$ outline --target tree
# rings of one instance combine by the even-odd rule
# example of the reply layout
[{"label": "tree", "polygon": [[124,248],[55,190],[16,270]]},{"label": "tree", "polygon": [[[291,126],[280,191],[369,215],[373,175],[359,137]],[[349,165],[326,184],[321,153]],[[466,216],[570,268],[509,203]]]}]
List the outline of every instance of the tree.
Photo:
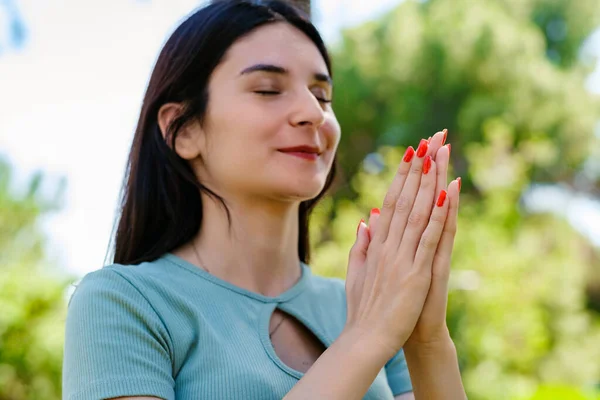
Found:
[{"label": "tree", "polygon": [[[468,165],[465,158],[470,145],[484,141],[483,128],[489,119],[500,118],[509,124],[514,133],[512,147],[529,160],[526,173],[529,179],[536,182],[561,182],[573,186],[581,166],[589,155],[599,108],[598,99],[586,92],[583,83],[593,65],[575,57],[583,41],[600,22],[600,11],[595,0],[570,1],[554,0],[488,0],[474,3],[468,0],[430,0],[425,2],[407,1],[380,19],[346,31],[341,44],[335,53],[335,71],[336,89],[334,106],[344,133],[341,144],[342,164],[347,175],[351,177],[364,157],[381,145],[402,145],[416,142],[418,138],[446,127],[453,141],[453,160],[459,173],[465,175]],[[600,187],[597,175],[588,187]]]},{"label": "tree", "polygon": [[41,218],[58,207],[62,189],[57,189],[55,198],[47,199],[41,195],[42,174],[37,174],[31,179],[26,192],[22,195],[16,194],[11,186],[11,171],[8,163],[0,159],[0,311],[0,386],[0,400],[11,400],[60,399],[63,336],[63,332],[66,313],[66,289],[73,278],[51,267],[44,254],[44,238],[40,231],[39,223]]},{"label": "tree", "polygon": [[579,173],[599,142],[592,133],[600,115],[598,99],[585,91],[583,83],[590,66],[576,56],[585,37],[600,23],[599,11],[594,1],[524,0],[450,0],[406,1],[385,16],[344,32],[340,45],[333,52],[335,89],[334,107],[343,131],[339,154],[345,179],[338,182],[340,191],[317,208],[310,231],[315,236],[314,265],[319,274],[343,277],[358,220],[381,202],[405,147],[445,127],[449,128],[453,170],[450,175],[463,177],[460,223],[453,261],[452,288],[448,322],[458,350],[463,376],[470,399],[537,399],[552,395],[564,398],[586,398],[585,388],[600,381],[600,368],[595,361],[600,358],[600,315],[586,308],[585,287],[589,272],[600,267],[598,252],[564,221],[550,214],[530,214],[522,201],[524,192],[534,183],[560,183],[574,187],[585,179],[592,188],[599,177]]}]

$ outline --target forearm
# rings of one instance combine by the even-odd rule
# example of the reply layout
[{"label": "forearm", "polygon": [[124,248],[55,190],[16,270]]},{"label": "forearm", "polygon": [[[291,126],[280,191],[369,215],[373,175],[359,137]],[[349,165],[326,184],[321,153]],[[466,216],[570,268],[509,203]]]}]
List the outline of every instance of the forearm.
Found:
[{"label": "forearm", "polygon": [[355,332],[344,332],[318,359],[314,364],[286,396],[283,400],[318,399],[343,400],[362,399],[378,374],[390,357],[390,352],[379,351],[365,336]]},{"label": "forearm", "polygon": [[463,386],[460,374],[456,349],[452,340],[449,338],[442,343],[427,347],[417,348],[417,346],[413,348],[405,346],[404,350],[413,387],[414,396],[416,400],[436,400],[440,399],[449,400],[463,400],[467,399]]}]

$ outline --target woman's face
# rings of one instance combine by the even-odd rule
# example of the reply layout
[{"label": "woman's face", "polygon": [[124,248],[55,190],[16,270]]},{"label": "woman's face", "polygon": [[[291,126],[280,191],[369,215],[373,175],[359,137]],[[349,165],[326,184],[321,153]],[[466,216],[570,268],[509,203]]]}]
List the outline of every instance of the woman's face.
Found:
[{"label": "woman's face", "polygon": [[[200,156],[192,163],[202,183],[223,196],[238,195],[282,201],[301,201],[313,198],[322,190],[331,167],[340,137],[340,128],[331,107],[332,89],[326,65],[316,45],[300,31],[287,23],[275,23],[258,28],[232,45],[221,63],[214,71],[209,82],[209,101],[204,123],[198,136]],[[292,152],[289,148],[305,146]]]}]

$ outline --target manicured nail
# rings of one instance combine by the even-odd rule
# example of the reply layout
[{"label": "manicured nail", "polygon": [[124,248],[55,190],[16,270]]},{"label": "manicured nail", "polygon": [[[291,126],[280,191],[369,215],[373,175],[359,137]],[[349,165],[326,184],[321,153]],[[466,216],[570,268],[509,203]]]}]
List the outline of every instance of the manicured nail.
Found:
[{"label": "manicured nail", "polygon": [[420,158],[424,157],[428,150],[428,144],[427,140],[423,139],[421,140],[416,153],[418,155],[416,156]]},{"label": "manicured nail", "polygon": [[431,168],[432,162],[431,156],[427,156],[424,162],[423,167],[423,174],[427,174]]},{"label": "manicured nail", "polygon": [[450,156],[451,150],[451,144],[450,143],[445,146],[447,147],[449,152],[449,156]]},{"label": "manicured nail", "polygon": [[462,182],[461,177],[458,177],[457,179],[458,185],[458,189],[460,193],[461,190]]},{"label": "manicured nail", "polygon": [[362,217],[358,225],[356,234],[358,235],[361,225],[365,222],[363,218]]},{"label": "manicured nail", "polygon": [[446,199],[447,193],[445,190],[442,190],[440,193],[439,197],[438,198],[436,206],[441,207],[443,206]]},{"label": "manicured nail", "polygon": [[371,210],[371,214],[374,215],[379,215],[380,213],[380,212],[379,208],[374,208]]},{"label": "manicured nail", "polygon": [[444,136],[442,141],[442,145],[444,145],[446,141],[447,137],[447,133],[448,133],[447,129],[445,129],[443,130]]},{"label": "manicured nail", "polygon": [[415,153],[414,148],[411,146],[409,146],[406,150],[404,155],[403,157],[403,161],[406,162],[410,162],[412,159]]}]

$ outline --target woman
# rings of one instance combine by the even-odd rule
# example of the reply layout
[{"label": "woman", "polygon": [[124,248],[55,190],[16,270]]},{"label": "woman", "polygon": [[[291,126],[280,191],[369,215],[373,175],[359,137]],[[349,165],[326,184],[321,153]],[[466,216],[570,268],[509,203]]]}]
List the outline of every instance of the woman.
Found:
[{"label": "woman", "polygon": [[445,186],[450,147],[444,146],[445,130],[421,142],[416,152],[410,146],[379,212],[374,208],[368,226],[361,220],[350,256],[346,281],[316,277],[309,268],[308,214],[332,183],[340,129],[331,107],[332,85],[329,56],[315,28],[294,9],[279,1],[219,1],[195,12],[176,29],[161,51],[147,89],[129,159],[116,238],[114,264],[85,276],[70,300],[66,329],[63,387],[65,399],[148,398],[157,399],[393,399],[427,398],[464,399],[454,346],[445,325],[448,274],[458,206],[459,180]]}]

